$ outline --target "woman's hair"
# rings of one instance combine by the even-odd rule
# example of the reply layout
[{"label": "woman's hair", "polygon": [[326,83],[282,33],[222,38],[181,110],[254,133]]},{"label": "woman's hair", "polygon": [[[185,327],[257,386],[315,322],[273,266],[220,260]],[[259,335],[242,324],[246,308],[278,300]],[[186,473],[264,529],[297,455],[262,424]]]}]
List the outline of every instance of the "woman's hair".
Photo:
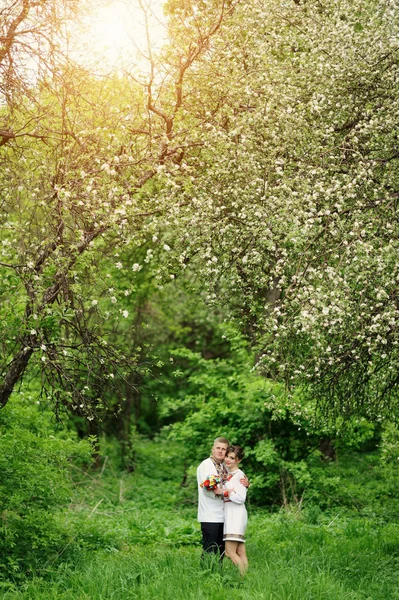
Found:
[{"label": "woman's hair", "polygon": [[244,457],[244,451],[242,447],[237,445],[232,445],[228,447],[226,451],[226,456],[231,452],[233,452],[238,460],[242,460]]}]

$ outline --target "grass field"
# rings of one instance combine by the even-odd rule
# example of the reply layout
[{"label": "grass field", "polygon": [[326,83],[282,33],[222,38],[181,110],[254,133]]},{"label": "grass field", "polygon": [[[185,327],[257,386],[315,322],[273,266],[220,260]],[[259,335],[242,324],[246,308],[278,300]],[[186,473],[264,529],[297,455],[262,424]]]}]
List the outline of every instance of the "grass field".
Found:
[{"label": "grass field", "polygon": [[[116,549],[101,550],[71,555],[57,567],[49,567],[46,578],[34,578],[19,589],[12,587],[3,589],[3,599],[34,600],[56,599],[69,600],[86,599],[95,600],[166,599],[208,599],[323,600],[399,600],[399,526],[392,524],[379,524],[366,520],[352,518],[346,519],[335,518],[333,522],[314,525],[305,522],[296,515],[279,514],[271,516],[260,512],[252,515],[248,535],[249,572],[245,578],[240,578],[235,568],[226,560],[221,568],[213,559],[201,564],[199,544],[175,545],[170,542],[163,542],[164,530],[159,530],[159,540],[149,542],[143,537],[142,542]],[[173,523],[175,513],[163,511],[162,518]],[[183,514],[187,520],[195,515],[184,509]]]},{"label": "grass field", "polygon": [[[196,518],[195,490],[180,488],[180,472],[173,461],[168,461],[153,445],[144,446],[138,469],[132,474],[123,474],[112,466],[115,462],[110,459],[100,472],[76,472],[76,494],[69,508],[58,515],[63,525],[71,532],[68,544],[38,571],[15,583],[7,581],[0,582],[0,598],[6,600],[129,600],[133,599],[148,600],[225,600],[399,600],[399,526],[394,512],[372,512],[369,505],[362,511],[341,506],[323,512],[316,506],[305,502],[299,507],[272,512],[249,505],[249,519],[247,551],[250,564],[249,572],[243,579],[227,559],[221,567],[212,559],[201,562],[200,530]],[[354,475],[352,468],[349,479],[353,481]]]}]

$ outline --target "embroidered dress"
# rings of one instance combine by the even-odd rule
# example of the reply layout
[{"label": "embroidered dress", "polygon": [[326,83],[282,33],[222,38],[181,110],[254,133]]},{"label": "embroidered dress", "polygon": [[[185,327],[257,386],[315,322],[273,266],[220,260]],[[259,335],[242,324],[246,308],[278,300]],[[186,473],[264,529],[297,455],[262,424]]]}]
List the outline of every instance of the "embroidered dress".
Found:
[{"label": "embroidered dress", "polygon": [[240,479],[244,477],[244,473],[238,469],[235,473],[228,477],[223,488],[228,489],[235,489],[228,498],[224,498],[224,541],[232,541],[245,542],[245,533],[247,525],[247,512],[245,504],[247,489],[240,483]]}]

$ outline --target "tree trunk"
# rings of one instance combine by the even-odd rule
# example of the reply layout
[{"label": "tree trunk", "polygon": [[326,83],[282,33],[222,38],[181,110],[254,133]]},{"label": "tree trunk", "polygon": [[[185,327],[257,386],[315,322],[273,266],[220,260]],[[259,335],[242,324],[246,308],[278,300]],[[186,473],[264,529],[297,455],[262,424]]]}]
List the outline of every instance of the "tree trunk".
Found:
[{"label": "tree trunk", "polygon": [[324,438],[319,441],[319,451],[321,452],[321,456],[322,460],[329,461],[327,460],[335,461],[336,457],[336,450],[334,446],[333,442],[334,441],[329,438]]},{"label": "tree trunk", "polygon": [[126,385],[126,397],[121,415],[119,421],[119,431],[121,443],[122,458],[124,466],[128,472],[133,472],[135,468],[133,458],[133,451],[131,435],[131,426],[133,406],[133,391],[131,385]]},{"label": "tree trunk", "polygon": [[16,355],[8,367],[8,369],[0,386],[0,408],[4,407],[7,403],[16,383],[20,380],[30,359],[33,352],[33,348],[24,345],[20,351]]}]

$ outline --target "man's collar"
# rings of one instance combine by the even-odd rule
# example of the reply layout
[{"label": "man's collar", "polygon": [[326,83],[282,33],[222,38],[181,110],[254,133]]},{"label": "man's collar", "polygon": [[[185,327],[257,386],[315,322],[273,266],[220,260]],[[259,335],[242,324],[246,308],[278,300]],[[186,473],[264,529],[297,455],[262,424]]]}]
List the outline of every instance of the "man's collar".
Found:
[{"label": "man's collar", "polygon": [[211,460],[219,465],[220,465],[223,463],[223,459],[222,461],[217,460],[213,455],[210,455]]}]

